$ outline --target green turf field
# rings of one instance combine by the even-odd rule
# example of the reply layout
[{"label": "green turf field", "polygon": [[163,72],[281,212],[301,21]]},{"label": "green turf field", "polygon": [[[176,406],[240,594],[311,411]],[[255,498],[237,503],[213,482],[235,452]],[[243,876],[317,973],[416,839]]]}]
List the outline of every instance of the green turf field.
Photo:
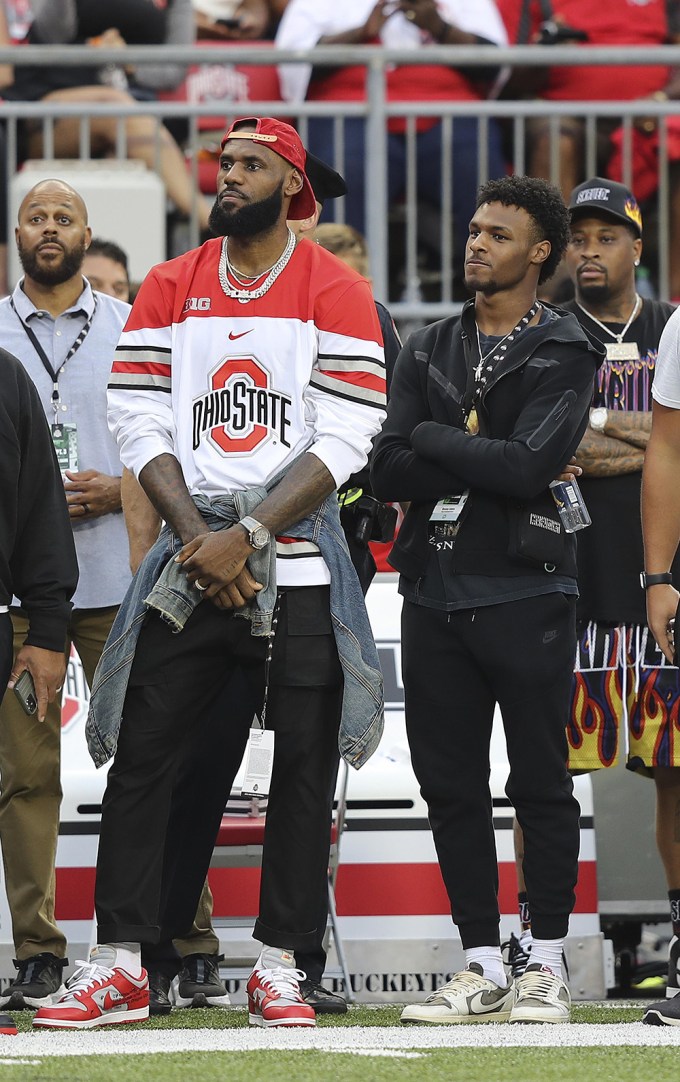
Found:
[{"label": "green turf field", "polygon": [[144,1082],[309,1082],[443,1082],[597,1082],[637,1082],[645,1077],[660,1082],[678,1082],[680,1051],[673,1049],[623,1048],[619,1049],[592,1049],[587,1056],[575,1049],[429,1051],[413,1059],[359,1057],[350,1053],[295,1052],[223,1053],[189,1052],[180,1054],[107,1057],[69,1057],[10,1065],[0,1059],[0,1078],[22,1082],[127,1082],[134,1079]]},{"label": "green turf field", "polygon": [[641,1026],[641,1006],[603,1006],[580,1004],[573,1008],[573,1026],[513,1026],[501,1025],[399,1027],[400,1007],[353,1007],[345,1018],[321,1020],[315,1030],[264,1031],[248,1026],[244,1008],[221,1011],[175,1011],[168,1017],[126,1027],[117,1026],[87,1033],[31,1032],[31,1014],[15,1014],[20,1031],[18,1037],[0,1037],[0,1080],[18,1082],[170,1082],[384,1082],[594,1082],[680,1082],[680,1028]]}]

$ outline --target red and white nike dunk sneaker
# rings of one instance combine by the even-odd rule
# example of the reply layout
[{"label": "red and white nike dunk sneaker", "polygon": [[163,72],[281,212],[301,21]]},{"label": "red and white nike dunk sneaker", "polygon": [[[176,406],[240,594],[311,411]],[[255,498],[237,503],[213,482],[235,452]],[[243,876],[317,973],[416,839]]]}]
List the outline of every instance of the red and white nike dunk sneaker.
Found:
[{"label": "red and white nike dunk sneaker", "polygon": [[254,970],[247,984],[249,1016],[249,1024],[265,1027],[290,1026],[313,1026],[317,1023],[314,1009],[303,1001],[300,991],[299,981],[305,979],[305,974],[299,970],[280,966],[275,968],[262,968]]},{"label": "red and white nike dunk sneaker", "polygon": [[133,977],[121,968],[109,968],[97,963],[78,961],[76,970],[68,983],[66,993],[50,1006],[41,1007],[33,1018],[33,1027],[88,1029],[104,1025],[127,1023],[145,1020],[149,1017],[149,992],[147,971],[142,970],[140,977]]}]

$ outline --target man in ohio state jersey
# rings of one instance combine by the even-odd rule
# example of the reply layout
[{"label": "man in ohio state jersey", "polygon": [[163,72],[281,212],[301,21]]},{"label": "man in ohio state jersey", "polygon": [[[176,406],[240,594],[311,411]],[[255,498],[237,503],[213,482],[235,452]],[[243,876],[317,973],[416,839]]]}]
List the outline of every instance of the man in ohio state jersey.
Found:
[{"label": "man in ohio state jersey", "polygon": [[[239,762],[233,756],[224,763],[222,785],[213,785],[179,829],[172,829],[174,780],[196,750],[191,737],[228,679],[238,676],[226,727],[249,726],[254,708],[277,738],[267,821],[259,917],[254,934],[264,945],[248,984],[250,1022],[261,1026],[314,1025],[315,1013],[300,997],[294,953],[315,942],[319,887],[326,877],[335,746],[353,766],[361,766],[376,748],[383,726],[382,680],[361,590],[341,533],[335,491],[363,465],[385,415],[384,355],[378,318],[368,283],[317,245],[295,239],[285,220],[309,217],[315,209],[301,141],[292,127],[269,117],[236,121],[223,141],[211,224],[217,239],[152,270],[143,283],[120,342],[110,381],[109,420],[126,466],[134,472],[167,525],[136,575],[104,653],[92,693],[87,742],[97,765],[114,755],[103,803],[96,889],[98,945],[76,973],[66,995],[34,1017],[35,1026],[79,1028],[144,1019],[148,1014],[148,985],[139,950],[187,930],[193,919],[222,813]],[[209,738],[202,749],[207,764],[214,753]]]}]

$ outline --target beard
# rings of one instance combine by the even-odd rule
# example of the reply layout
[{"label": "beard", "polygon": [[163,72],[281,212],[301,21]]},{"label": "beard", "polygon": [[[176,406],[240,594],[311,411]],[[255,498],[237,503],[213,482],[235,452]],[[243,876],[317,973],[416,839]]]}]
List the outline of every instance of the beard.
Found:
[{"label": "beard", "polygon": [[474,267],[466,268],[464,275],[464,284],[470,292],[491,296],[499,292],[509,290],[520,284],[526,276],[527,270],[526,264],[518,259],[516,265],[507,265],[501,269],[500,276],[496,277],[483,277],[490,272],[487,267],[483,269]]},{"label": "beard", "polygon": [[217,196],[210,213],[208,223],[210,229],[215,236],[228,236],[249,238],[269,231],[277,224],[280,218],[283,204],[283,180],[271,195],[255,203],[248,203],[233,209],[225,209]]},{"label": "beard", "polygon": [[464,283],[467,289],[472,293],[480,293],[486,295],[492,295],[499,291],[499,283],[493,279],[488,279],[480,283],[476,282],[473,275],[469,278],[467,274],[464,277]]},{"label": "beard", "polygon": [[608,301],[611,293],[609,284],[606,280],[600,283],[591,283],[583,284],[577,280],[578,286],[578,295],[581,300],[593,303],[602,303]]},{"label": "beard", "polygon": [[492,296],[499,292],[508,290],[522,282],[525,276],[524,273],[504,279],[492,278],[483,279],[480,281],[476,279],[473,271],[471,275],[465,274],[464,283],[467,289],[472,293],[478,293],[487,296]]},{"label": "beard", "polygon": [[42,286],[54,286],[59,285],[73,277],[80,270],[86,251],[85,239],[69,250],[62,247],[63,257],[61,261],[53,265],[46,265],[40,262],[39,250],[35,249],[30,250],[23,247],[20,240],[17,243],[19,257],[23,270],[27,276]]}]

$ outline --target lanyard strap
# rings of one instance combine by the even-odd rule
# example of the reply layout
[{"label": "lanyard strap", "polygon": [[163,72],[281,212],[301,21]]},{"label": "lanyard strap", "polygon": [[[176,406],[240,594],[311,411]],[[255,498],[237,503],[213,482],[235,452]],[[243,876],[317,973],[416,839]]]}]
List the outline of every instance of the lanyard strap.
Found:
[{"label": "lanyard strap", "polygon": [[9,303],[23,328],[44,368],[53,381],[52,402],[54,412],[56,417],[60,400],[59,385],[59,377],[67,363],[82,345],[90,331],[97,307],[97,295],[93,292],[93,309],[69,350],[65,358],[56,371],[53,369],[49,359],[34,331],[22,318],[17,311],[13,298],[10,297]]}]

